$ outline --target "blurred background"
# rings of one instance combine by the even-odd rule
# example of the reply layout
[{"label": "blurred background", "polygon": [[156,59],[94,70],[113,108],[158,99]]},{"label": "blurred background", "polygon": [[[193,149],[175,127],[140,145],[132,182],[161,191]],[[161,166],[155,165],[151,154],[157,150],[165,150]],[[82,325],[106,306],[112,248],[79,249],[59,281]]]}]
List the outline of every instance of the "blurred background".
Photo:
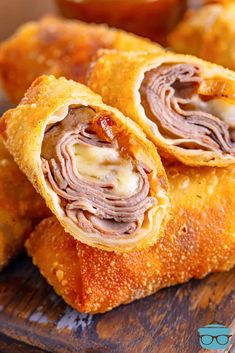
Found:
[{"label": "blurred background", "polygon": [[201,5],[204,0],[54,0],[0,0],[0,41],[11,35],[19,25],[27,21],[37,19],[45,14],[54,14],[59,13],[70,18],[78,18],[85,21],[101,23],[105,22],[113,26],[121,28],[150,38],[165,44],[165,36],[176,24],[179,21],[187,7],[197,7]]},{"label": "blurred background", "polygon": [[53,0],[0,0],[0,41],[6,38],[13,33],[18,26],[26,21],[36,19],[46,13],[56,13],[55,4]]},{"label": "blurred background", "polygon": [[[217,0],[0,0],[0,42],[12,35],[19,26],[28,21],[32,20],[36,20],[47,14],[62,15],[68,18],[76,18],[87,22],[106,23],[112,26],[119,28],[147,37],[166,46],[166,36],[175,26],[181,19],[187,8],[196,8],[209,1],[219,1]],[[9,107],[0,86],[0,113]]]},{"label": "blurred background", "polygon": [[[14,33],[17,28],[26,21],[33,20],[40,18],[44,14],[57,14],[55,3],[53,0],[0,0],[0,41],[5,39]],[[0,115],[7,109],[11,106],[4,95],[2,91],[0,85]]]}]

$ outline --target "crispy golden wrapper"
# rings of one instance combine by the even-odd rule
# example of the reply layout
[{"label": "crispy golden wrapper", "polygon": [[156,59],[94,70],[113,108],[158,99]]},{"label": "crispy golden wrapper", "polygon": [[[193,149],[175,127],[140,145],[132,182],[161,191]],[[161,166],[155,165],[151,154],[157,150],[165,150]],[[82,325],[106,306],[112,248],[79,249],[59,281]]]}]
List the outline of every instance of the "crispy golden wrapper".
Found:
[{"label": "crispy golden wrapper", "polygon": [[[154,146],[135,123],[117,110],[104,104],[99,96],[91,91],[88,87],[64,78],[57,79],[52,76],[42,76],[37,79],[27,92],[18,107],[5,113],[1,121],[1,126],[6,145],[16,161],[37,190],[41,194],[52,211],[66,230],[77,239],[90,245],[102,248],[106,250],[127,251],[138,248],[142,248],[154,243],[161,234],[168,211],[168,182],[159,156]],[[120,227],[125,230],[119,232]]]},{"label": "crispy golden wrapper", "polygon": [[89,247],[75,240],[65,233],[55,217],[42,221],[27,241],[26,245],[28,252],[32,257],[34,264],[38,266],[42,274],[54,288],[57,293],[62,296],[67,303],[79,311],[95,313],[108,311],[114,307],[144,297],[153,293],[161,288],[187,281],[192,278],[201,278],[214,271],[223,271],[228,270],[235,264],[235,171],[233,167],[223,168],[212,168],[208,167],[190,168],[179,164],[166,168],[171,190],[172,214],[163,236],[155,245],[144,250],[136,251],[126,254],[116,254]]},{"label": "crispy golden wrapper", "polygon": [[168,37],[169,45],[175,52],[196,55],[206,60],[220,64],[233,70],[235,70],[235,5],[234,1],[217,1],[217,4],[210,4],[205,6],[200,9],[193,11],[192,10],[187,12],[184,18],[180,23]]},{"label": "crispy golden wrapper", "polygon": [[153,53],[135,52],[131,53],[105,50],[98,53],[97,58],[91,67],[88,80],[88,86],[94,91],[101,95],[105,103],[109,104],[117,108],[139,124],[148,136],[159,148],[159,153],[171,160],[177,159],[186,165],[195,166],[226,166],[235,163],[235,73],[220,66],[202,60],[192,56],[167,53],[161,55]]},{"label": "crispy golden wrapper", "polygon": [[34,225],[38,223],[42,219],[49,216],[50,213],[41,197],[36,192],[24,175],[22,174],[3,144],[2,139],[0,139],[0,270],[9,263],[9,261],[23,249],[24,242],[32,230]]},{"label": "crispy golden wrapper", "polygon": [[31,22],[24,25],[10,38],[0,45],[0,78],[4,89],[11,101],[18,103],[34,79],[43,74],[52,74],[58,77],[63,77],[84,83],[86,75],[91,59],[99,48],[108,48],[122,50],[152,50],[160,52],[164,49],[161,46],[146,39],[120,30],[112,29],[104,25],[89,24],[77,21],[65,20],[54,17],[46,17],[37,22]]}]

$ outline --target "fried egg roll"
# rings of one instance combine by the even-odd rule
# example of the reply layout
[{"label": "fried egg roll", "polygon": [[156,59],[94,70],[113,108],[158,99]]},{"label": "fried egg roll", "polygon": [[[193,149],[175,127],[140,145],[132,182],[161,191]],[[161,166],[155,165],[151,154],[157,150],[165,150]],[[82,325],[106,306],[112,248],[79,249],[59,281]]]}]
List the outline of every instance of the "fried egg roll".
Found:
[{"label": "fried egg roll", "polygon": [[201,278],[212,272],[229,270],[235,263],[235,171],[234,167],[222,168],[201,167],[193,168],[178,164],[166,168],[169,180],[172,208],[171,217],[165,229],[164,235],[151,247],[125,254],[104,251],[90,247],[77,241],[66,233],[55,218],[49,218],[40,223],[27,241],[26,245],[28,252],[32,257],[34,264],[38,266],[42,274],[53,287],[58,294],[62,296],[67,303],[79,311],[95,313],[108,311],[117,306],[150,295],[161,288],[185,282],[193,278]]},{"label": "fried egg roll", "polygon": [[86,75],[91,59],[99,48],[108,48],[120,50],[153,50],[161,53],[164,49],[159,45],[147,39],[120,30],[112,29],[104,25],[89,24],[74,20],[66,20],[54,17],[45,17],[37,22],[31,22],[26,24],[19,28],[15,34],[0,45],[0,80],[5,91],[11,101],[18,103],[35,78],[43,74],[51,74],[57,77],[65,77],[79,82],[84,83]]},{"label": "fried egg roll", "polygon": [[18,107],[5,113],[1,121],[3,133],[7,147],[21,168],[52,210],[64,228],[77,239],[87,244],[109,250],[126,251],[147,246],[155,242],[160,235],[168,212],[167,179],[160,159],[154,146],[145,136],[141,129],[132,121],[124,116],[117,110],[103,104],[101,97],[95,94],[85,86],[64,78],[58,79],[52,76],[42,76],[36,80],[28,91]]},{"label": "fried egg roll", "polygon": [[36,192],[33,187],[23,174],[20,171],[13,159],[4,146],[2,139],[0,139],[0,271],[4,267],[23,249],[25,240],[29,235],[35,225],[44,218],[49,216],[50,214],[49,210],[47,209],[43,200]]},{"label": "fried egg roll", "polygon": [[192,54],[200,57],[206,60],[220,64],[233,70],[235,70],[235,1],[218,1],[218,4],[209,4],[197,10],[187,12],[184,18],[169,36],[168,38],[169,44],[174,51],[179,53]]},{"label": "fried egg roll", "polygon": [[153,53],[132,53],[112,51],[103,51],[91,68],[88,85],[96,92],[101,95],[105,103],[112,105],[137,122],[144,130],[147,135],[159,148],[159,152],[168,159],[177,160],[191,166],[226,166],[235,163],[235,73],[216,65],[201,60],[196,57],[172,54],[157,55]]}]

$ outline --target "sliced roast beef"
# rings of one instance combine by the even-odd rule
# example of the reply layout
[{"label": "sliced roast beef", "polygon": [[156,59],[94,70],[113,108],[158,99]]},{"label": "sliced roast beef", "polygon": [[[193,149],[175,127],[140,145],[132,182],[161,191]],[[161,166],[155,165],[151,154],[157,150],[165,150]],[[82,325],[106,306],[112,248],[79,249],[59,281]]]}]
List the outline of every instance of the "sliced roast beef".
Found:
[{"label": "sliced roast beef", "polygon": [[[130,235],[137,231],[141,226],[143,222],[145,212],[156,203],[156,199],[149,195],[149,182],[147,173],[151,172],[141,164],[135,161],[130,158],[130,164],[138,178],[138,183],[135,190],[130,191],[128,195],[120,195],[114,187],[115,177],[112,173],[104,179],[91,177],[81,174],[76,164],[76,153],[75,146],[94,146],[100,148],[112,149],[116,154],[119,148],[115,137],[111,140],[104,140],[98,137],[96,133],[90,129],[90,122],[95,116],[95,111],[90,108],[76,107],[70,109],[66,118],[60,122],[49,127],[45,134],[42,149],[43,170],[52,188],[63,201],[65,213],[85,231],[97,233],[107,237]],[[98,153],[103,151],[97,150]]]},{"label": "sliced roast beef", "polygon": [[197,89],[201,81],[199,67],[189,64],[165,64],[158,67],[147,72],[140,88],[141,100],[147,116],[157,124],[160,132],[164,137],[174,139],[184,139],[187,141],[181,143],[181,147],[190,148],[200,148],[210,151],[220,151],[230,154],[235,154],[235,145],[233,137],[234,130],[221,118],[213,115],[206,109],[207,104],[197,94]]}]

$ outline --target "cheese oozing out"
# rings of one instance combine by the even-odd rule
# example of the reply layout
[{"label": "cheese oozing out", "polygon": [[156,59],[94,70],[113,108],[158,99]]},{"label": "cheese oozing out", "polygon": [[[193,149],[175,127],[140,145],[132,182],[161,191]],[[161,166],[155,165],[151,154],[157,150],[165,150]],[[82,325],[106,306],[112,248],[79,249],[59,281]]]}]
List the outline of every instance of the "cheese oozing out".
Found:
[{"label": "cheese oozing out", "polygon": [[224,98],[216,98],[209,101],[208,102],[208,106],[210,113],[221,118],[230,128],[235,128],[235,104],[231,100]]},{"label": "cheese oozing out", "polygon": [[196,108],[211,114],[218,117],[227,124],[229,128],[235,128],[235,106],[234,101],[231,100],[227,98],[214,98],[207,101],[203,101],[198,95],[194,95],[192,98],[192,103],[195,107]]},{"label": "cheese oozing out", "polygon": [[135,172],[134,167],[131,161],[121,157],[118,151],[113,148],[107,147],[101,147],[86,145],[78,144],[74,146],[75,152],[76,164],[78,172],[85,177],[101,181],[102,182],[110,182],[114,185],[113,192],[116,194],[123,196],[129,195],[135,193],[138,187],[139,183],[139,174]]}]

